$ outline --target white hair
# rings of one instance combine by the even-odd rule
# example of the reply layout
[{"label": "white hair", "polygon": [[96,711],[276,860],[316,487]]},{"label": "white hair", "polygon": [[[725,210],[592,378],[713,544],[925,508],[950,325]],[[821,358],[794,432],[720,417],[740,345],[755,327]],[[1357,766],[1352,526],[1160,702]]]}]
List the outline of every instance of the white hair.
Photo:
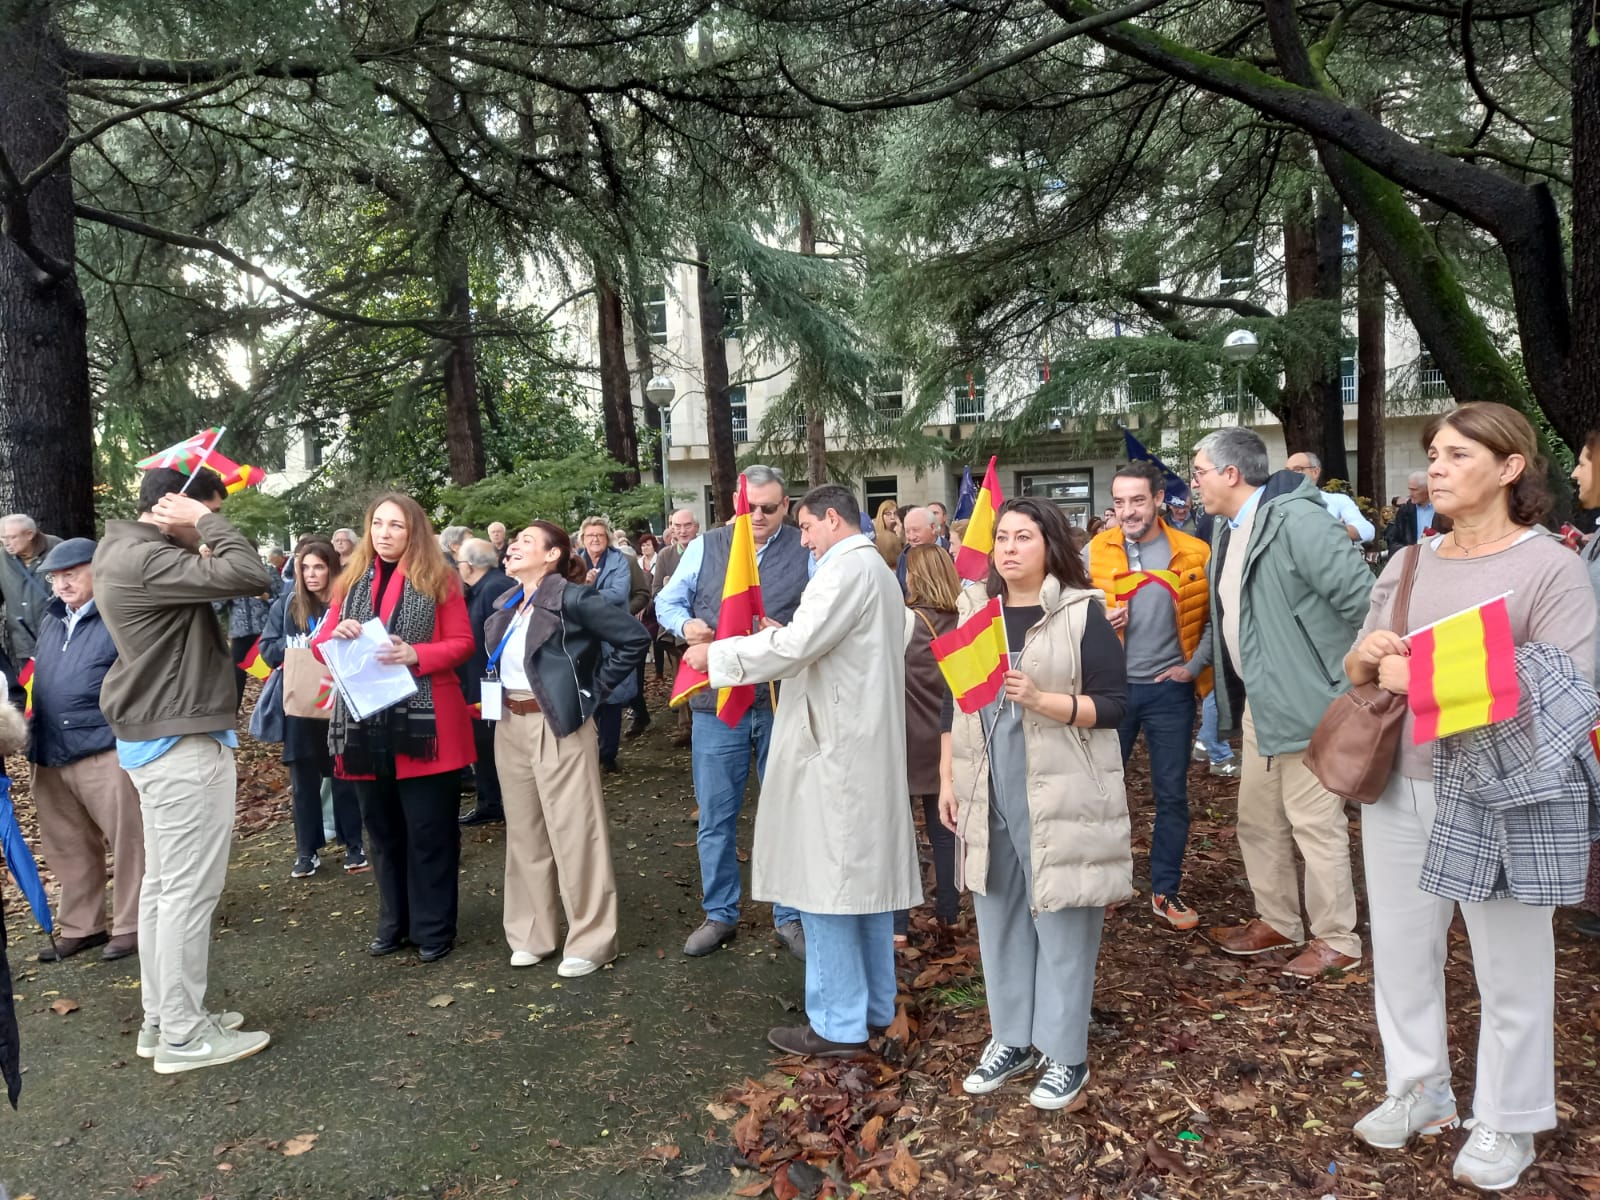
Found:
[{"label": "white hair", "polygon": [[0,530],[14,525],[19,527],[19,532],[28,533],[37,532],[37,523],[30,515],[19,513],[13,513],[0,518]]}]

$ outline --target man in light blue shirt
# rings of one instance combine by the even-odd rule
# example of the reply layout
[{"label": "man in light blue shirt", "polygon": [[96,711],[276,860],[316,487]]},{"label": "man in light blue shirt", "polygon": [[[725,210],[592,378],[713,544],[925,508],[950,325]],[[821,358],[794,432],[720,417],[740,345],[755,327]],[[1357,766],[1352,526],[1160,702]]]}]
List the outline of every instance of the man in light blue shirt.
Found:
[{"label": "man in light blue shirt", "polygon": [[[1373,540],[1375,533],[1372,523],[1364,517],[1353,499],[1344,493],[1323,491],[1321,500],[1334,518],[1344,524],[1351,540],[1359,545]],[[1288,457],[1286,468],[1307,478],[1320,489],[1322,466],[1319,456],[1308,452],[1301,452]]]}]

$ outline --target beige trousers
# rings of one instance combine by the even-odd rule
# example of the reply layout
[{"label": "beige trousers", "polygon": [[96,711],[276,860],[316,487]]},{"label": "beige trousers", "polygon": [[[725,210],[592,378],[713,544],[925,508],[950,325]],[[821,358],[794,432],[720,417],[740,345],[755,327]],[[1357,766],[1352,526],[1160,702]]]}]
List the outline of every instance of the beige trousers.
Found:
[{"label": "beige trousers", "polygon": [[[566,738],[557,738],[542,714],[515,715],[508,711],[495,727],[495,754],[506,820],[506,877],[502,920],[509,947],[543,956],[554,952],[560,941],[560,916],[564,909],[568,928],[564,954],[603,964],[617,957],[618,904],[598,759],[598,736],[592,719]],[[529,699],[528,692],[507,692],[511,699]]]},{"label": "beige trousers", "polygon": [[105,931],[106,851],[113,855],[114,881],[111,932],[114,936],[138,933],[141,882],[145,867],[144,836],[138,791],[111,749],[59,768],[34,765],[30,783],[44,855],[61,888],[57,919],[60,935],[77,939]]},{"label": "beige trousers", "polygon": [[1322,787],[1297,752],[1264,758],[1257,751],[1253,715],[1247,702],[1243,712],[1241,780],[1238,801],[1237,838],[1259,917],[1283,936],[1304,941],[1296,847],[1305,863],[1305,909],[1312,935],[1342,954],[1359,957],[1363,951],[1355,926],[1357,916],[1347,818],[1342,800]]},{"label": "beige trousers", "polygon": [[1402,1094],[1417,1084],[1449,1084],[1451,1076],[1444,967],[1449,949],[1449,929],[1458,906],[1467,929],[1475,980],[1481,1003],[1472,1112],[1497,1132],[1532,1133],[1556,1127],[1554,1011],[1556,962],[1552,924],[1554,908],[1530,906],[1511,898],[1463,904],[1422,891],[1418,885],[1436,812],[1433,784],[1395,774],[1378,801],[1362,809],[1362,844],[1370,911],[1377,1019],[1383,1047],[1388,1094]]}]

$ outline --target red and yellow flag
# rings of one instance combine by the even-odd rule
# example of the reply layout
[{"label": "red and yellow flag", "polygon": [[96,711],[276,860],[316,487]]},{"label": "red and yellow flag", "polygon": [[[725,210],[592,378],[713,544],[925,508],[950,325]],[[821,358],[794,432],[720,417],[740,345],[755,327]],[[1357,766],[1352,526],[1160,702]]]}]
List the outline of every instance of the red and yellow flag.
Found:
[{"label": "red and yellow flag", "polygon": [[1411,646],[1408,704],[1414,717],[1413,743],[1420,745],[1453,734],[1514,717],[1518,711],[1520,692],[1515,663],[1515,647],[1506,599],[1502,596],[1432,624],[1407,636]]},{"label": "red and yellow flag", "polygon": [[1009,659],[1001,600],[997,595],[954,630],[932,640],[931,649],[961,711],[968,713],[976,712],[994,700],[1002,690]]},{"label": "red and yellow flag", "polygon": [[1165,569],[1117,572],[1114,576],[1111,597],[1116,601],[1126,604],[1144,587],[1154,585],[1165,589],[1177,603],[1181,581],[1178,573]]},{"label": "red and yellow flag", "polygon": [[220,429],[209,428],[184,441],[138,461],[135,465],[139,470],[162,469],[174,469],[185,475],[191,475],[204,458],[210,466],[215,461],[214,448],[220,436]]},{"label": "red and yellow flag", "polygon": [[23,688],[25,696],[24,716],[31,719],[33,712],[33,683],[35,667],[35,660],[31,658],[24,663],[17,676],[17,683]]},{"label": "red and yellow flag", "polygon": [[995,528],[998,511],[1004,499],[1000,489],[996,467],[998,458],[991,457],[972,511],[967,529],[961,540],[961,547],[954,560],[955,570],[961,579],[971,581],[987,579],[990,568],[990,558],[994,545]]},{"label": "red and yellow flag", "polygon": [[247,488],[260,485],[267,477],[263,469],[247,464],[237,464],[213,450],[206,462],[206,466],[218,472],[229,496]]},{"label": "red and yellow flag", "polygon": [[[761,619],[765,617],[745,478],[741,473],[736,500],[732,541],[714,640],[748,635],[756,630]],[[748,684],[719,689],[716,712],[719,718],[730,727],[736,726],[754,702],[755,686]],[[670,705],[676,708],[709,684],[709,676],[693,669],[685,659],[681,663],[673,683]]]},{"label": "red and yellow flag", "polygon": [[260,638],[258,637],[245,657],[238,665],[245,672],[258,680],[264,681],[271,674],[272,668],[260,657]]}]

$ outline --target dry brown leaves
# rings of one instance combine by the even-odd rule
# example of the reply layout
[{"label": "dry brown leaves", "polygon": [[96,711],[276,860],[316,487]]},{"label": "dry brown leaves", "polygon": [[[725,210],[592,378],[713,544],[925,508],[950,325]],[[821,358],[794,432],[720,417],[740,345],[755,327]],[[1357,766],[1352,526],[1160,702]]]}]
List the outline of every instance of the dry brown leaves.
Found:
[{"label": "dry brown leaves", "polygon": [[[857,1194],[960,1200],[1159,1196],[1214,1200],[1245,1194],[1412,1198],[1458,1196],[1449,1174],[1460,1134],[1420,1142],[1404,1152],[1374,1152],[1349,1133],[1352,1122],[1382,1099],[1382,1062],[1373,1015],[1370,968],[1308,985],[1281,974],[1282,959],[1236,960],[1220,953],[1200,936],[1158,928],[1143,898],[1123,906],[1107,923],[1097,976],[1085,1103],[1061,1114],[1036,1111],[1025,1100],[1030,1082],[1016,1081],[988,1097],[965,1096],[960,1086],[990,1032],[981,999],[977,945],[965,921],[955,944],[942,943],[924,912],[913,914],[913,946],[901,954],[898,1017],[875,1055],[843,1063],[780,1058],[761,1080],[748,1079],[710,1108],[711,1113],[737,1112],[726,1135],[757,1175],[735,1191],[739,1196],[824,1197]],[[1581,1200],[1600,1198],[1600,946],[1565,932],[1558,917],[1557,1050],[1562,1127],[1539,1141],[1540,1158],[1517,1193]],[[1235,784],[1191,774],[1192,827],[1185,897],[1201,912],[1204,927],[1252,915],[1231,826]],[[1448,974],[1458,1097],[1468,1106],[1478,1013],[1468,946],[1458,921]],[[1151,817],[1140,753],[1132,763],[1136,874],[1146,870]],[[1352,851],[1359,872],[1358,825],[1352,824]]]}]

